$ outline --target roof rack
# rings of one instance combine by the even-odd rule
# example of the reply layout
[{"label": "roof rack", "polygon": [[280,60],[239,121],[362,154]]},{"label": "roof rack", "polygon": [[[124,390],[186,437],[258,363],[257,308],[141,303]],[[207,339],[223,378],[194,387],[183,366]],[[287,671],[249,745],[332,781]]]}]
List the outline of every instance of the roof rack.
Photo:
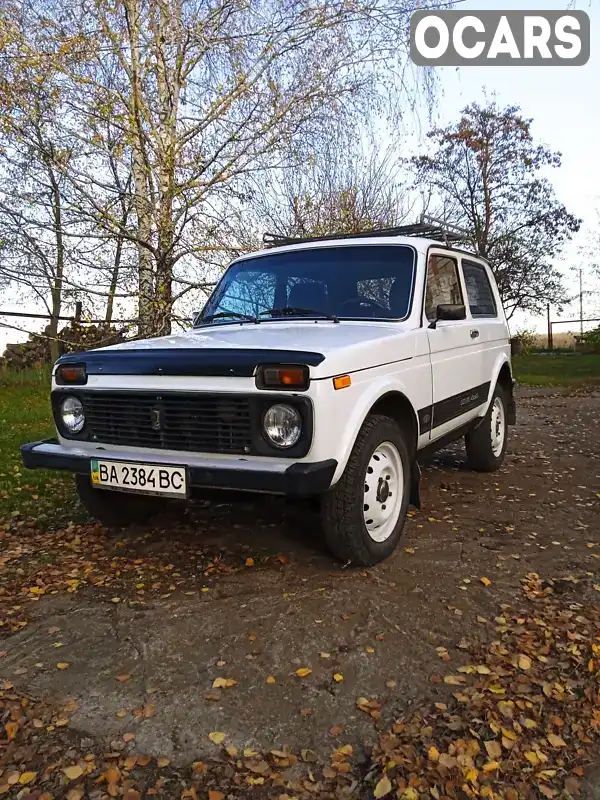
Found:
[{"label": "roof rack", "polygon": [[442,241],[448,246],[454,243],[463,243],[469,241],[469,232],[455,225],[433,217],[423,214],[418,222],[412,224],[378,229],[356,233],[330,234],[321,236],[307,237],[291,237],[267,232],[263,236],[263,243],[271,247],[320,241],[366,238],[378,236],[402,236],[430,238]]}]

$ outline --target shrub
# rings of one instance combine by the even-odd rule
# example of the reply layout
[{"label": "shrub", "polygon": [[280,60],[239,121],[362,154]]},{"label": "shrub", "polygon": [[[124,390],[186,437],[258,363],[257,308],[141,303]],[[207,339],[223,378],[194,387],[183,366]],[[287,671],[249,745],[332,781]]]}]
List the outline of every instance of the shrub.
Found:
[{"label": "shrub", "polygon": [[533,331],[529,329],[522,329],[516,333],[514,338],[518,344],[517,346],[522,354],[528,354],[538,347],[538,335]]},{"label": "shrub", "polygon": [[582,340],[584,351],[591,353],[600,353],[600,326],[583,334]]}]

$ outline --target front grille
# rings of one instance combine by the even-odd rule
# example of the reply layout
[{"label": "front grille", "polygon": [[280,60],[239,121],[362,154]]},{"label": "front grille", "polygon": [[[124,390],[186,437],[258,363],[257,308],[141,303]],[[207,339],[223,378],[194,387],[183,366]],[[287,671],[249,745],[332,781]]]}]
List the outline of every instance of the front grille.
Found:
[{"label": "front grille", "polygon": [[251,426],[250,403],[247,397],[203,393],[193,394],[114,393],[103,392],[83,392],[81,396],[86,416],[88,439],[102,443],[184,451],[245,454],[251,451]]}]

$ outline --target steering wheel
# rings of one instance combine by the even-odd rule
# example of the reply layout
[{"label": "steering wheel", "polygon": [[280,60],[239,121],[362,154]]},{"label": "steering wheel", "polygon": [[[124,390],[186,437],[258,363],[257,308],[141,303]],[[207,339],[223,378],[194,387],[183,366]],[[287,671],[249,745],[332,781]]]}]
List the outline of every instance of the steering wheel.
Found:
[{"label": "steering wheel", "polygon": [[361,311],[370,311],[389,312],[386,308],[377,302],[365,297],[357,296],[357,297],[346,299],[341,305],[342,310],[345,310],[347,306],[354,306]]}]

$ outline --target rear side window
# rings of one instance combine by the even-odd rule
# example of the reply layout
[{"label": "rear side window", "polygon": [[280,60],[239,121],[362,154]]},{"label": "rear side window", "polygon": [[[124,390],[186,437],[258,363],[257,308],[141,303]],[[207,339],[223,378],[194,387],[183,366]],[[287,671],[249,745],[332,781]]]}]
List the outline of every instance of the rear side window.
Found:
[{"label": "rear side window", "polygon": [[455,259],[440,255],[432,255],[429,260],[426,289],[425,308],[426,315],[429,320],[435,320],[437,305],[444,304],[461,305],[463,302],[462,293],[459,281],[457,263]]},{"label": "rear side window", "polygon": [[462,264],[470,310],[473,317],[496,316],[497,312],[496,304],[487,271],[484,266],[476,263],[463,260]]}]

